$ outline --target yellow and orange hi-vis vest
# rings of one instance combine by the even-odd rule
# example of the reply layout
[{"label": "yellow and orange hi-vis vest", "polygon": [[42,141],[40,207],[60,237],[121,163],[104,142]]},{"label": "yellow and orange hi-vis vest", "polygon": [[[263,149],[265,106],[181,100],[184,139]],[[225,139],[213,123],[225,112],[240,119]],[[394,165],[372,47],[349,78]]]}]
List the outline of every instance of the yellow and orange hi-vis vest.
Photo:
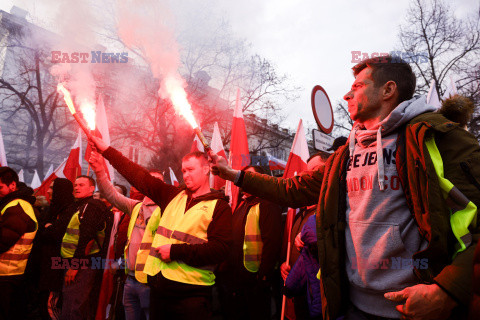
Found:
[{"label": "yellow and orange hi-vis vest", "polygon": [[[140,247],[138,251],[136,256],[135,271],[135,276],[136,280],[142,283],[147,283],[147,274],[144,273],[145,264],[148,257],[155,233],[158,226],[161,215],[161,210],[159,206],[153,211],[151,216],[146,226],[145,230]],[[138,203],[133,209],[127,232],[127,242],[124,253],[125,257],[127,257],[127,251],[130,244],[131,235],[140,210],[143,203]],[[125,272],[128,273],[129,272],[128,268],[125,268]]]},{"label": "yellow and orange hi-vis vest", "polygon": [[195,205],[185,212],[187,199],[186,191],[182,191],[168,204],[160,220],[151,248],[150,253],[146,261],[144,272],[149,275],[153,276],[161,272],[164,277],[170,280],[195,285],[204,285],[206,286],[215,284],[215,276],[213,272],[214,266],[194,267],[188,265],[180,261],[164,262],[157,257],[155,249],[163,245],[172,244],[187,244],[194,245],[207,243],[207,230],[213,215],[217,200],[210,200],[202,201]]},{"label": "yellow and orange hi-vis vest", "polygon": [[258,203],[250,208],[248,212],[245,227],[245,232],[243,248],[244,256],[244,265],[247,270],[254,273],[258,271],[260,267],[263,244],[261,237],[259,222],[260,210],[260,204]]},{"label": "yellow and orange hi-vis vest", "polygon": [[26,233],[7,251],[1,254],[0,255],[0,276],[5,276],[20,275],[24,274],[27,263],[33,244],[34,239],[38,229],[38,223],[32,205],[27,201],[20,199],[15,199],[7,204],[1,211],[1,216],[8,208],[20,205],[24,211],[35,223],[35,230],[32,232]]}]

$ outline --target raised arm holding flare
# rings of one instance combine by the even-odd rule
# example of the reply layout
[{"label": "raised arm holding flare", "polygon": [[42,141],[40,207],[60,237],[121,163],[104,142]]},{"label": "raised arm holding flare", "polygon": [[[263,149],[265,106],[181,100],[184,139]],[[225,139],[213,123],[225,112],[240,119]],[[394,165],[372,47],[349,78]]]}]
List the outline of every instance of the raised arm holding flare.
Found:
[{"label": "raised arm holding flare", "polygon": [[209,167],[207,159],[203,153],[189,153],[182,160],[182,171],[186,188],[181,188],[169,185],[154,177],[145,169],[129,160],[116,150],[108,146],[98,138],[93,138],[92,141],[105,158],[137,189],[156,203],[162,209],[162,215],[152,241],[152,248],[145,264],[144,272],[149,275],[148,280],[151,290],[150,316],[154,319],[162,317],[168,319],[209,319],[211,312],[209,304],[211,293],[211,287],[215,282],[214,267],[227,256],[231,240],[231,210],[222,192],[211,191],[209,187]]}]

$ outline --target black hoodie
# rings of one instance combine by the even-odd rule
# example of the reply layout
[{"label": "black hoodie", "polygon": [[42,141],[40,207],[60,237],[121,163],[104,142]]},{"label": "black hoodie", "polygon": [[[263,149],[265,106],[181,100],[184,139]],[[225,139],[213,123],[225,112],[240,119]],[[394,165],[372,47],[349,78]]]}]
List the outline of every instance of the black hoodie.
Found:
[{"label": "black hoodie", "polygon": [[[195,267],[218,264],[224,260],[227,256],[231,245],[232,225],[232,216],[231,209],[223,193],[218,191],[213,191],[193,199],[187,189],[188,198],[187,201],[186,211],[199,202],[208,200],[219,199],[215,207],[212,219],[207,229],[207,243],[200,245],[176,244],[171,246],[170,256],[172,260],[178,260]],[[132,162],[110,146],[103,154],[106,159],[115,167],[115,169],[143,194],[151,199],[160,207],[163,212],[172,199],[185,189],[166,184],[161,180],[152,176],[146,169]],[[190,296],[198,294],[204,294],[208,292],[206,287],[181,283],[168,280],[159,273],[154,277],[149,277],[149,283],[160,291],[159,294],[164,293],[169,296]]]},{"label": "black hoodie", "polygon": [[[0,218],[0,253],[3,253],[7,251],[26,233],[33,232],[36,228],[36,224],[24,211],[20,205],[16,205],[8,208]],[[16,199],[21,199],[26,201],[33,205],[36,199],[33,195],[33,189],[20,182],[17,186],[17,190],[0,199],[0,211],[10,202]]]}]

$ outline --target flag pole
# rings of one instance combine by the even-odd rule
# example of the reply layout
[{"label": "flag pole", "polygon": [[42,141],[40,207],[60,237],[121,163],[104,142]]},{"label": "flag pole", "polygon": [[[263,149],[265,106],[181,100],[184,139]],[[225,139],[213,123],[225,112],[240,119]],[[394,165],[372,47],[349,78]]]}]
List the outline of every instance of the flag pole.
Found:
[{"label": "flag pole", "polygon": [[[291,251],[291,229],[289,229],[288,232],[287,250],[286,263],[288,267],[289,265],[289,263]],[[286,299],[286,297],[284,293],[282,299],[281,319],[282,320],[284,320],[285,315]],[[284,280],[284,285],[285,287],[286,280]]]}]

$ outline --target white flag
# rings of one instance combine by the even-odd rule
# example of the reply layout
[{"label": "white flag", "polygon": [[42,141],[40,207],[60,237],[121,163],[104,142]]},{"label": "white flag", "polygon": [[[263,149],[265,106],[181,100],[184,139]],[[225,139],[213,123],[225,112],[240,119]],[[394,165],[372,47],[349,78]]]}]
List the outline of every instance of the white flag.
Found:
[{"label": "white flag", "polygon": [[5,149],[4,146],[3,138],[1,130],[1,126],[0,128],[0,166],[8,166]]},{"label": "white flag", "polygon": [[30,186],[33,189],[35,189],[41,186],[41,181],[38,174],[36,169],[35,169],[33,178],[31,183]]}]

